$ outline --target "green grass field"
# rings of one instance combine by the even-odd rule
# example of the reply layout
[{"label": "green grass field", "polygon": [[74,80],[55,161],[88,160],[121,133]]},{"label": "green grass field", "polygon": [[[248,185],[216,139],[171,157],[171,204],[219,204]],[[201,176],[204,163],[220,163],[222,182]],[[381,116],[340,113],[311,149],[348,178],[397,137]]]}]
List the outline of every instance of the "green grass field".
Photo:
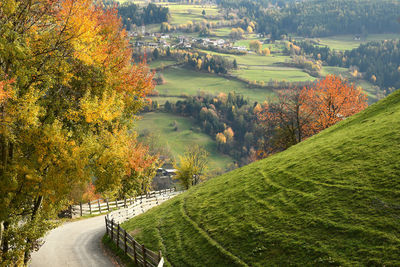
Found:
[{"label": "green grass field", "polygon": [[196,95],[201,91],[216,95],[221,92],[227,93],[234,91],[247,97],[252,101],[259,101],[263,102],[266,98],[272,95],[272,91],[265,89],[258,89],[248,88],[246,84],[238,81],[232,80],[213,74],[186,69],[179,67],[173,67],[167,69],[162,72],[166,81],[165,84],[156,86],[156,90],[163,95],[177,96],[186,95]]},{"label": "green grass field", "polygon": [[164,59],[162,60],[154,60],[150,62],[148,63],[150,64],[148,64],[151,69],[157,69],[155,68],[165,67],[171,65],[178,63],[177,62],[173,60],[168,60]]},{"label": "green grass field", "polygon": [[296,68],[282,67],[270,67],[268,66],[264,67],[252,66],[248,68],[242,67],[238,70],[233,72],[233,74],[245,79],[252,81],[262,81],[267,82],[275,80],[279,81],[296,82],[311,81],[315,80],[315,78],[306,73],[301,70]]},{"label": "green grass field", "polygon": [[[146,129],[160,138],[160,143],[169,148],[173,156],[177,159],[178,156],[184,154],[186,147],[191,146],[196,144],[202,146],[210,153],[209,160],[209,164],[210,170],[214,171],[218,170],[223,172],[233,161],[233,159],[226,155],[219,153],[216,147],[216,142],[211,137],[204,133],[202,133],[200,128],[193,123],[192,119],[167,113],[152,112],[143,114],[143,118],[137,122],[136,130],[140,133]],[[174,131],[172,124],[175,120],[178,126],[178,131]]]},{"label": "green grass field", "polygon": [[159,105],[164,105],[166,101],[169,101],[171,103],[175,103],[180,100],[184,100],[185,99],[181,97],[167,96],[153,96],[151,97],[152,101],[156,101]]},{"label": "green grass field", "polygon": [[325,45],[331,48],[331,49],[340,50],[350,50],[358,47],[360,44],[373,41],[378,41],[392,39],[398,39],[400,38],[400,34],[371,34],[366,37],[367,38],[363,38],[360,40],[354,40],[354,36],[352,35],[341,35],[321,38],[315,39],[313,40],[319,40],[320,45]]},{"label": "green grass field", "polygon": [[400,179],[399,161],[400,157],[400,90],[393,94],[362,112],[290,148],[286,151],[212,179],[123,224],[124,228],[135,235],[139,242],[144,242],[151,250],[161,249],[168,266],[358,266],[400,266]]},{"label": "green grass field", "polygon": [[313,81],[315,78],[304,72],[301,69],[282,66],[285,62],[290,60],[291,57],[280,54],[275,54],[267,56],[263,56],[253,53],[249,53],[245,55],[230,55],[204,50],[199,50],[207,53],[227,57],[231,60],[236,59],[240,70],[233,70],[232,74],[236,76],[247,80],[260,82],[261,81],[267,82],[271,80],[294,82]]},{"label": "green grass field", "polygon": [[171,19],[170,23],[173,25],[185,24],[189,21],[195,22],[204,20],[206,18],[201,14],[204,9],[206,13],[206,17],[208,15],[212,15],[214,16],[218,14],[218,10],[217,6],[207,5],[203,7],[204,6],[198,5],[191,5],[177,4],[169,3],[168,5],[164,5],[169,8],[171,15]]}]

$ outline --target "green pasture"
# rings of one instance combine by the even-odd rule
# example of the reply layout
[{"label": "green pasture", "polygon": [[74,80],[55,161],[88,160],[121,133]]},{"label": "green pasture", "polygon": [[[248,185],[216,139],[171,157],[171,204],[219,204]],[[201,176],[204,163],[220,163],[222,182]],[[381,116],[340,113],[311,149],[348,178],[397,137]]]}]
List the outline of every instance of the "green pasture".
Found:
[{"label": "green pasture", "polygon": [[264,67],[252,66],[248,68],[243,67],[238,70],[231,72],[235,75],[242,78],[252,81],[262,81],[266,82],[273,81],[302,82],[307,81],[312,81],[316,79],[307,73],[301,70],[296,68],[284,67]]},{"label": "green pasture", "polygon": [[[226,155],[222,154],[217,151],[216,142],[211,137],[204,133],[202,133],[200,128],[189,118],[167,113],[155,112],[147,113],[142,115],[142,119],[137,122],[137,130],[139,133],[147,130],[153,133],[160,138],[159,142],[169,148],[173,156],[177,159],[179,155],[183,155],[186,148],[197,144],[204,147],[209,153],[209,166],[211,170],[217,170],[224,171],[233,161],[233,159]],[[176,131],[174,130],[174,126],[172,126],[175,121],[178,127]]]},{"label": "green pasture", "polygon": [[[171,16],[170,24],[175,25],[184,24],[191,20],[193,22],[205,20],[207,15],[213,16],[218,15],[218,10],[217,6],[204,5],[204,7],[200,5],[194,5],[174,4],[170,3],[164,6],[169,8]],[[205,17],[201,14],[204,9],[206,13]]]},{"label": "green pasture", "polygon": [[177,63],[176,61],[171,59],[172,60],[167,59],[163,59],[161,60],[154,60],[148,63],[149,67],[152,69],[160,68],[162,67],[166,67],[170,65],[176,64]]},{"label": "green pasture", "polygon": [[179,67],[171,67],[162,72],[166,81],[165,84],[156,86],[156,90],[163,95],[181,96],[182,95],[198,95],[200,91],[216,95],[221,92],[228,94],[229,92],[234,91],[247,97],[252,101],[263,101],[268,97],[272,95],[272,91],[266,89],[252,88],[248,88],[246,84],[235,80],[231,80],[217,75]]},{"label": "green pasture", "polygon": [[151,100],[156,102],[160,105],[164,105],[167,101],[171,103],[175,103],[180,100],[184,100],[185,98],[180,97],[176,96],[153,96],[152,95]]},{"label": "green pasture", "polygon": [[314,40],[318,41],[321,45],[325,45],[331,48],[331,49],[340,50],[350,50],[358,47],[360,44],[373,41],[377,41],[393,39],[398,39],[400,38],[400,34],[371,34],[364,38],[362,36],[360,40],[356,40],[354,39],[354,35],[341,35],[328,37],[314,38]]}]

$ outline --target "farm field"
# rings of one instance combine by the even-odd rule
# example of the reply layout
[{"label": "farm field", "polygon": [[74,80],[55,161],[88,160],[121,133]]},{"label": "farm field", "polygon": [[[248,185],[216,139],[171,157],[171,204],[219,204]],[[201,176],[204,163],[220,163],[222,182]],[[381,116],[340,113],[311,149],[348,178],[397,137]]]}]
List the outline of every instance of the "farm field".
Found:
[{"label": "farm field", "polygon": [[297,82],[312,81],[316,79],[308,74],[297,68],[286,67],[260,66],[252,66],[246,67],[242,66],[240,69],[232,72],[235,76],[236,75],[241,78],[252,81],[258,81],[256,82],[262,81],[266,83],[270,81],[276,80],[278,81]]},{"label": "farm field", "polygon": [[149,67],[152,69],[161,68],[159,67],[164,67],[178,63],[174,60],[162,59],[164,60],[154,60],[148,63]]},{"label": "farm field", "polygon": [[292,266],[360,266],[377,265],[400,266],[400,239],[398,235],[400,211],[397,206],[400,193],[398,161],[400,154],[400,90],[359,113],[282,152],[210,180],[123,224],[124,228],[154,251],[161,249],[167,266]]},{"label": "farm field", "polygon": [[229,92],[234,91],[247,97],[252,101],[257,101],[262,102],[268,97],[272,95],[272,91],[266,89],[252,88],[248,88],[246,84],[235,80],[231,80],[214,74],[196,71],[179,67],[172,67],[161,72],[166,80],[165,84],[156,86],[156,90],[162,95],[174,96],[189,95],[196,95],[201,91],[212,94],[217,94],[221,92],[228,94]]},{"label": "farm field", "polygon": [[342,35],[327,37],[315,38],[313,39],[317,41],[319,40],[320,45],[325,45],[331,48],[331,49],[340,50],[350,50],[358,47],[360,44],[373,41],[378,41],[392,39],[398,39],[400,38],[400,34],[370,34],[365,38],[361,38],[361,40],[354,40],[354,36],[352,35]]},{"label": "farm field", "polygon": [[206,13],[206,17],[207,15],[211,15],[213,16],[218,15],[218,10],[217,6],[213,6],[207,5],[203,7],[204,6],[198,5],[184,5],[168,3],[170,4],[166,5],[169,9],[171,14],[171,22],[170,20],[171,25],[175,25],[187,23],[189,21],[195,22],[204,20],[206,18],[201,14],[204,9]]},{"label": "farm field", "polygon": [[[209,166],[211,171],[224,171],[233,161],[233,159],[226,155],[219,153],[216,147],[216,142],[211,137],[206,134],[201,132],[200,128],[195,125],[193,121],[189,118],[167,113],[156,112],[144,113],[142,119],[138,121],[136,129],[139,133],[145,131],[146,129],[160,138],[159,142],[169,148],[173,156],[177,159],[178,155],[183,155],[187,146],[191,146],[196,144],[202,146],[210,153],[209,160]],[[177,124],[177,132],[172,125],[175,121]]]},{"label": "farm field", "polygon": [[160,105],[164,105],[167,101],[171,103],[175,103],[180,100],[184,100],[185,99],[181,97],[167,96],[152,96],[151,99],[152,101],[156,102]]},{"label": "farm field", "polygon": [[261,56],[254,53],[249,53],[245,55],[231,55],[214,52],[213,51],[199,50],[207,53],[226,57],[232,60],[236,60],[240,69],[231,71],[233,75],[243,79],[260,82],[260,81],[267,82],[271,80],[294,82],[312,81],[316,79],[298,68],[282,66],[291,59],[289,56],[285,56],[281,54],[274,54],[267,56]]}]

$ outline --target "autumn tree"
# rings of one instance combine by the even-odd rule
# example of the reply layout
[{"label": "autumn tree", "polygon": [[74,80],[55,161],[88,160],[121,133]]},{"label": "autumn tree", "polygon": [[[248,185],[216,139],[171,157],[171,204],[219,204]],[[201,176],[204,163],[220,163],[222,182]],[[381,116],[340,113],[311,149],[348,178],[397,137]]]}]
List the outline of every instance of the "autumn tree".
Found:
[{"label": "autumn tree", "polygon": [[238,27],[239,28],[232,28],[231,33],[230,31],[229,35],[232,40],[235,40],[242,39],[244,34],[244,30],[242,28]]},{"label": "autumn tree", "polygon": [[145,64],[132,65],[130,48],[115,9],[106,9],[86,0],[39,0],[35,1],[21,0],[11,0],[0,3],[0,110],[0,206],[8,209],[0,209],[0,220],[4,228],[0,254],[2,265],[22,265],[28,262],[31,250],[38,247],[38,239],[53,226],[51,219],[70,202],[71,189],[80,184],[84,187],[95,177],[96,193],[117,195],[128,176],[135,179],[131,174],[132,167],[129,163],[129,156],[132,148],[129,144],[135,139],[135,134],[130,128],[134,114],[144,106],[146,94],[152,90],[152,75]]},{"label": "autumn tree", "polygon": [[312,120],[312,115],[307,108],[305,110],[306,98],[305,89],[295,88],[297,87],[278,91],[277,95],[277,99],[264,104],[262,108],[259,106],[257,110],[254,111],[258,113],[258,119],[263,125],[270,138],[263,150],[268,154],[273,152],[285,150],[292,145],[302,141],[305,138],[309,136],[310,121]]},{"label": "autumn tree", "polygon": [[265,56],[269,56],[271,52],[270,53],[270,49],[266,47],[266,49],[265,47],[262,51],[262,54]]},{"label": "autumn tree", "polygon": [[366,108],[367,104],[367,98],[365,93],[337,77],[333,75],[328,75],[322,80],[311,86],[284,90],[278,92],[277,100],[270,103],[265,103],[262,109],[258,108],[257,112],[259,120],[265,128],[266,132],[269,137],[269,142],[264,144],[262,154],[267,155],[274,152],[283,150],[331,126],[347,117],[352,115]]},{"label": "autumn tree", "polygon": [[198,184],[201,180],[205,178],[208,162],[208,152],[203,148],[197,145],[195,146],[188,147],[184,155],[179,157],[179,164],[175,162],[175,167],[177,171],[176,179],[180,181],[186,190],[193,185]]},{"label": "autumn tree", "polygon": [[251,50],[259,54],[261,54],[262,44],[260,41],[256,40],[252,40],[251,42],[250,40],[249,46]]},{"label": "autumn tree", "polygon": [[360,88],[356,88],[353,84],[349,84],[345,81],[334,75],[328,75],[314,86],[310,86],[303,89],[305,92],[307,102],[305,106],[305,110],[313,114],[313,119],[310,125],[312,133],[316,133],[335,124],[343,119],[359,112],[367,107],[367,96]]}]

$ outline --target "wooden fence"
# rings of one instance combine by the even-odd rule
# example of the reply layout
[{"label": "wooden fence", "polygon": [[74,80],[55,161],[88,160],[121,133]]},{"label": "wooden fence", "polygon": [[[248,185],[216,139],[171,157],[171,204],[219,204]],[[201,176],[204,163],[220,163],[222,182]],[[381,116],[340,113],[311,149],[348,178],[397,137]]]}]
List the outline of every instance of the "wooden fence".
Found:
[{"label": "wooden fence", "polygon": [[[136,265],[148,267],[162,267],[165,262],[160,252],[154,252],[148,249],[142,244],[138,242],[124,229],[119,225],[123,222],[139,214],[143,213],[152,207],[156,206],[182,192],[174,189],[167,190],[154,191],[149,194],[135,198],[132,202],[125,202],[125,208],[120,204],[120,209],[111,212],[105,216],[106,233],[116,245],[124,251],[126,255],[132,258]],[[99,209],[101,213],[101,203]]]},{"label": "wooden fence", "polygon": [[76,205],[71,206],[67,217],[71,217],[74,218],[82,216],[96,214],[107,213],[114,210],[127,207],[134,204],[136,200],[140,200],[145,199],[154,198],[154,196],[173,192],[176,190],[173,188],[169,189],[161,190],[157,191],[153,191],[145,195],[117,200],[101,199],[94,200],[87,203],[80,203]]}]

